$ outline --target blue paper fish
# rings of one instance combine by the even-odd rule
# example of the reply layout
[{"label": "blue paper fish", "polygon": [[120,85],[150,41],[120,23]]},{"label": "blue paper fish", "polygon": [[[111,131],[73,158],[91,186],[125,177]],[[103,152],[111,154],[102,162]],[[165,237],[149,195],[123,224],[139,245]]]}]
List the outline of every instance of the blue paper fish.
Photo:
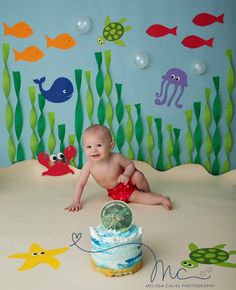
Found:
[{"label": "blue paper fish", "polygon": [[66,78],[62,77],[56,79],[53,83],[50,89],[48,90],[43,89],[42,85],[45,81],[47,77],[41,77],[43,78],[33,80],[39,87],[39,89],[43,97],[47,100],[54,103],[60,103],[65,102],[71,98],[72,96],[73,90],[73,86],[70,80]]}]

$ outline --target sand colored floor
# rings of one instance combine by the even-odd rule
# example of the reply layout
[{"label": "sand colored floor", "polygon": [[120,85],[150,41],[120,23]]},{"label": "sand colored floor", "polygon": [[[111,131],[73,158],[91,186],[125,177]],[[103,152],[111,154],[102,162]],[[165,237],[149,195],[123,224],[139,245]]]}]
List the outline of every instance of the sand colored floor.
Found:
[{"label": "sand colored floor", "polygon": [[[103,189],[99,188],[91,177],[83,196],[83,209],[77,213],[67,213],[63,208],[70,203],[72,195],[79,172],[75,168],[75,175],[70,175],[59,177],[40,176],[44,168],[35,161],[30,160],[22,162],[8,168],[0,169],[0,290],[51,290],[94,289],[101,290],[110,289],[114,290],[127,289],[197,289],[234,290],[236,283],[236,268],[200,264],[197,268],[184,271],[180,263],[183,259],[187,259],[189,254],[188,245],[192,242],[202,248],[212,247],[218,244],[226,244],[225,251],[236,250],[236,170],[217,177],[211,176],[200,165],[184,165],[165,172],[158,172],[143,162],[136,162],[137,168],[143,171],[149,180],[153,190],[159,191],[171,197],[174,207],[172,211],[168,211],[160,206],[147,206],[136,204],[130,204],[134,217],[134,223],[143,227],[143,268],[134,275],[114,278],[108,278],[93,270],[90,265],[90,255],[72,245],[72,233],[83,233],[78,243],[80,247],[86,250],[90,249],[89,225],[99,225],[99,212],[108,199]],[[21,272],[17,270],[26,259],[8,258],[11,254],[29,252],[29,246],[36,243],[44,249],[53,249],[69,247],[67,251],[54,257],[61,263],[56,270],[44,263],[38,264],[34,268]],[[227,262],[236,263],[236,255],[231,255]],[[156,262],[153,253],[156,257]]]}]

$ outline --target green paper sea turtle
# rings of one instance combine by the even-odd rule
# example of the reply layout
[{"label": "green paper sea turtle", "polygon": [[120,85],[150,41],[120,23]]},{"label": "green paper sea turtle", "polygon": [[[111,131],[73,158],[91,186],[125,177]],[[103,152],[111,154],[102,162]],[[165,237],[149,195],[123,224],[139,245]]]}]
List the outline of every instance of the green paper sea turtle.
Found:
[{"label": "green paper sea turtle", "polygon": [[227,252],[221,249],[225,248],[225,244],[220,244],[215,246],[211,248],[198,248],[194,243],[190,243],[188,247],[190,251],[190,252],[189,256],[190,260],[185,260],[181,262],[181,265],[186,268],[194,268],[198,267],[198,264],[213,264],[219,266],[234,268],[236,268],[236,264],[232,263],[226,262],[230,256],[236,254],[235,250]]},{"label": "green paper sea turtle", "polygon": [[120,46],[125,46],[125,43],[120,39],[124,33],[124,32],[129,30],[133,27],[132,26],[128,26],[124,27],[122,23],[126,21],[126,18],[122,18],[116,22],[111,22],[109,16],[106,16],[105,19],[103,32],[103,36],[99,36],[97,39],[97,43],[102,46],[105,42],[105,40],[110,41]]}]

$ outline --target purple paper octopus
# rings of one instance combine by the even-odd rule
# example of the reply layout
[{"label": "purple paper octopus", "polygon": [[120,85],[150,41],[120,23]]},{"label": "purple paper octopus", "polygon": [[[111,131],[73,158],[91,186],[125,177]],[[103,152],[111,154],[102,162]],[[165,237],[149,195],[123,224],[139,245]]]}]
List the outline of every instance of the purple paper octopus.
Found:
[{"label": "purple paper octopus", "polygon": [[[175,106],[179,109],[183,107],[183,105],[179,103],[179,102],[184,90],[184,87],[188,86],[187,81],[187,77],[186,73],[182,70],[178,68],[172,68],[168,70],[166,74],[162,76],[163,82],[162,80],[161,87],[161,92],[156,94],[155,104],[160,105],[164,105],[169,97],[167,104],[168,108],[170,106],[174,98],[176,97],[175,104]],[[171,93],[171,90],[170,85],[172,85],[173,89]]]}]

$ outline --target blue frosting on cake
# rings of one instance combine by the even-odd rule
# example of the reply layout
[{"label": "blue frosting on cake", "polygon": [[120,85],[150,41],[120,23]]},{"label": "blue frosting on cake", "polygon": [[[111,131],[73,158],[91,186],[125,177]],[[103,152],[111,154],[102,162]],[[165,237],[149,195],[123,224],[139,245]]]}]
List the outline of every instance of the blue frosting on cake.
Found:
[{"label": "blue frosting on cake", "polygon": [[142,257],[142,251],[141,247],[142,237],[142,229],[133,224],[127,231],[121,232],[113,230],[107,230],[101,225],[94,227],[90,227],[91,239],[91,244],[92,252],[91,256],[93,261],[97,266],[102,268],[115,270],[126,269],[130,268],[134,266],[141,261]]}]

